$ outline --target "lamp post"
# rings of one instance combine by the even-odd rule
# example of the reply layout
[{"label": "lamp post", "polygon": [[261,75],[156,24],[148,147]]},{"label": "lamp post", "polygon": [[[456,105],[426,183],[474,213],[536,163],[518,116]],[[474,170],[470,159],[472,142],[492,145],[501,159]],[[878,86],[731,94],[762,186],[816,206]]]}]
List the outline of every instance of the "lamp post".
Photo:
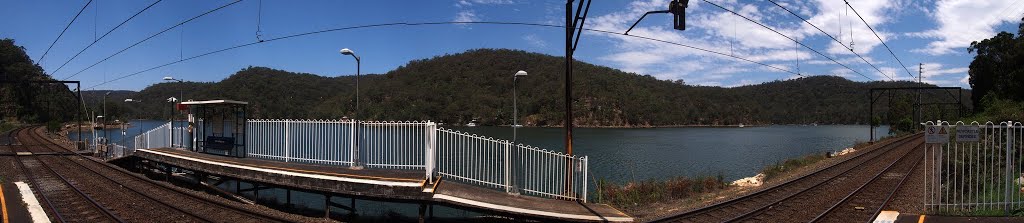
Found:
[{"label": "lamp post", "polygon": [[513,142],[516,142],[517,138],[517,130],[520,126],[517,121],[518,117],[517,95],[516,91],[517,85],[517,80],[519,77],[523,77],[527,76],[527,72],[525,71],[520,70],[513,75],[514,79],[513,82],[513,97],[514,105],[513,130]]},{"label": "lamp post", "polygon": [[[99,149],[101,146],[100,142],[102,138],[97,138],[94,129],[94,143],[93,143],[96,148],[95,147],[94,155],[96,155],[99,153]],[[104,118],[104,116],[103,115],[99,115],[94,119],[94,123],[99,120]],[[100,129],[103,131],[105,131],[105,129]],[[92,128],[95,129],[95,128],[96,127]],[[98,121],[101,122],[103,121]],[[105,132],[104,135],[105,137]]]},{"label": "lamp post", "polygon": [[[174,115],[175,107],[174,100],[169,100],[172,104],[171,117],[170,121],[172,130],[171,133],[170,146],[174,147],[173,146],[173,133],[174,123],[175,113]],[[183,83],[185,81],[181,79],[177,79],[171,76],[166,76],[161,80],[168,81],[175,81],[179,83]],[[179,132],[179,136],[181,136],[180,146],[184,147],[184,134],[183,132]],[[179,97],[177,101],[184,101],[183,95],[183,91],[180,87],[179,90]]]},{"label": "lamp post", "polygon": [[361,59],[359,56],[355,55],[354,51],[347,48],[344,48],[339,51],[342,55],[350,55],[355,59],[357,63],[357,67],[355,97],[355,112],[354,116],[355,124],[355,132],[356,138],[354,141],[354,147],[351,154],[352,162],[352,167],[355,169],[361,169],[358,163],[359,161],[359,134],[359,120],[360,116],[359,115],[360,111],[359,104],[359,79],[361,67]]},{"label": "lamp post", "polygon": [[[517,143],[517,129],[521,127],[518,123],[517,87],[518,79],[520,77],[526,77],[528,72],[520,70],[513,75],[513,94],[514,108],[513,123],[512,127],[513,129],[513,144]],[[507,162],[511,162],[510,167],[509,175],[510,175],[509,188],[507,192],[516,195],[520,194],[516,186],[517,182],[518,175],[518,171],[514,171],[519,168],[518,167],[518,149],[512,149],[510,154],[512,158]]]},{"label": "lamp post", "polygon": [[103,119],[101,121],[102,125],[102,129],[103,135],[106,140],[104,143],[109,143],[109,133],[107,129],[106,128],[106,117],[109,117],[106,112],[106,101],[107,97],[112,93],[109,91],[104,94],[103,98],[102,107],[102,113],[100,117]]},{"label": "lamp post", "polygon": [[[126,103],[140,103],[143,101],[132,99],[133,98],[128,98],[123,101]],[[127,129],[126,129],[122,131],[122,145],[125,145],[124,141],[124,137],[125,139]],[[140,120],[140,126],[138,127],[139,131],[139,134],[137,135],[141,135],[142,131],[142,127],[141,122]],[[136,148],[135,141],[133,141],[133,148]],[[131,121],[130,119],[129,119],[128,120],[129,125]]]}]

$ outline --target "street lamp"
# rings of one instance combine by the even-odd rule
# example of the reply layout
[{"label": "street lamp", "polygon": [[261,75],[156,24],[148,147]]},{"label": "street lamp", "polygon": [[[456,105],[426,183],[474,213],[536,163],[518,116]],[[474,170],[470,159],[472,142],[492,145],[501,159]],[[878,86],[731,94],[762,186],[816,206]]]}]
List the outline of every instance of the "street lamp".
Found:
[{"label": "street lamp", "polygon": [[[356,130],[355,134],[358,138],[359,134],[359,115],[360,111],[359,106],[359,79],[361,67],[361,58],[358,56],[351,50],[347,48],[344,48],[339,51],[342,55],[349,55],[356,59],[357,65],[356,83],[355,96],[355,113],[353,118],[355,121]],[[352,160],[352,167],[355,169],[360,169],[360,166],[358,164],[358,155],[359,141],[360,140],[356,139],[354,149],[353,147],[351,156]]]},{"label": "street lamp", "polygon": [[[169,100],[172,104],[171,117],[170,121],[172,130],[174,127],[174,119],[175,115],[174,113],[175,107],[174,100]],[[181,79],[177,79],[171,76],[166,76],[162,78],[165,81],[175,81],[179,83],[183,83],[185,81]],[[183,94],[183,90],[179,88],[179,96],[178,101],[184,102]],[[181,137],[181,146],[184,146],[184,133],[182,132],[178,132]],[[171,131],[171,145],[173,148],[173,131]],[[184,129],[183,127],[182,130]]]},{"label": "street lamp", "polygon": [[[515,143],[517,140],[517,129],[522,126],[518,124],[518,116],[517,95],[516,90],[519,77],[526,77],[528,72],[520,70],[513,75],[513,97],[514,105],[513,126],[512,124],[513,132],[513,138],[512,142]],[[518,176],[518,172],[513,170],[518,168],[518,161],[513,161],[511,165],[512,170],[511,173],[510,182],[507,182],[510,186],[507,192],[516,195],[520,194],[516,186]],[[518,150],[514,149],[512,152],[512,157],[518,157]]]},{"label": "street lamp", "polygon": [[[143,101],[139,100],[137,100],[130,98],[128,98],[123,101],[126,103],[140,103]],[[126,128],[122,128],[122,145],[125,145],[124,138],[126,137],[126,133],[127,129]],[[142,131],[141,119],[140,122],[140,126],[138,127],[139,131],[139,135],[141,135]],[[134,144],[135,142],[133,141],[133,148],[137,148],[136,147]],[[130,121],[130,119],[128,119],[128,123],[131,124]]]},{"label": "street lamp", "polygon": [[513,82],[513,93],[514,109],[513,126],[512,124],[513,130],[513,141],[514,143],[517,139],[517,129],[522,126],[520,126],[517,121],[518,116],[517,95],[516,90],[518,81],[516,80],[520,77],[526,77],[528,72],[520,70],[513,75],[514,79]]},{"label": "street lamp", "polygon": [[109,140],[109,133],[106,127],[106,121],[105,117],[109,117],[106,112],[106,101],[107,97],[112,93],[109,91],[104,94],[103,98],[102,109],[103,109],[102,114],[100,117],[103,118],[101,122],[102,123],[102,127],[103,137],[107,139],[106,141],[108,144]]},{"label": "street lamp", "polygon": [[[99,152],[100,142],[102,138],[96,138],[95,129],[96,128],[93,128],[94,138],[93,143],[96,148],[95,147],[94,155]],[[104,118],[104,116],[103,115],[99,115],[93,120],[100,120]],[[101,129],[101,131],[105,131],[105,127],[104,129]],[[104,132],[104,138],[106,134]]]}]

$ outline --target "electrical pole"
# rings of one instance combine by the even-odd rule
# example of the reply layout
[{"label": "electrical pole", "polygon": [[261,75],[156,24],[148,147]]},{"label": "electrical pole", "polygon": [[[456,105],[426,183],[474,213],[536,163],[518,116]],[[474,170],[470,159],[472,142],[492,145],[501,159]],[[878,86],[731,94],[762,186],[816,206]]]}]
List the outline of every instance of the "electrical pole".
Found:
[{"label": "electrical pole", "polygon": [[[921,90],[917,90],[917,119],[917,123],[921,123],[923,120],[923,108],[921,104]],[[919,84],[923,84],[923,63],[919,63],[919,73],[918,77],[919,81]]]}]

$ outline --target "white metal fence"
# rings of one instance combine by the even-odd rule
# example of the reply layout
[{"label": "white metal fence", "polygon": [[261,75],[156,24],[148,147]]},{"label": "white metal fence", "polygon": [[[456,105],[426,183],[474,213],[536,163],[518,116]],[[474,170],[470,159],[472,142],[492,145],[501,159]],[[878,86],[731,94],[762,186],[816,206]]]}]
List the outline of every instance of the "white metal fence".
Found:
[{"label": "white metal fence", "polygon": [[160,148],[171,147],[171,123],[169,122],[159,126],[138,135],[134,139],[133,148],[137,149]]},{"label": "white metal fence", "polygon": [[1020,165],[1024,160],[1024,128],[1020,122],[1002,122],[998,124],[990,122],[982,124],[975,122],[968,124],[958,122],[952,125],[944,121],[934,122],[928,121],[924,126],[948,126],[949,143],[941,144],[929,144],[927,148],[925,206],[930,213],[955,215],[1006,215],[1024,211],[1024,166]]},{"label": "white metal fence", "polygon": [[354,147],[354,130],[355,122],[348,120],[292,120],[270,119],[247,120],[246,145],[248,155],[252,157],[289,162],[298,162],[333,165],[350,165],[353,161],[351,152]]},{"label": "white metal fence", "polygon": [[[510,193],[524,193],[537,196],[567,199],[580,199],[585,201],[587,188],[586,175],[587,157],[571,156],[558,152],[541,149],[520,144],[516,145],[510,141],[491,138],[448,129],[440,128],[437,132],[437,173],[450,179],[488,187],[503,189]],[[570,180],[574,181],[572,185],[566,184]]]},{"label": "white metal fence", "polygon": [[432,147],[429,140],[436,129],[436,124],[427,121],[425,122],[361,122],[361,146],[365,151],[365,163],[367,167],[400,169],[425,169],[428,151]]},{"label": "white metal fence", "polygon": [[[350,120],[301,120],[255,119],[247,121],[247,155],[258,158],[282,161],[346,166],[361,165],[371,168],[423,170],[425,179],[432,180],[438,175],[443,175],[446,179],[504,190],[510,193],[522,193],[535,196],[587,201],[587,160],[586,156],[571,156],[558,152],[546,150],[497,139],[437,127],[436,123],[428,121],[412,122],[358,122]],[[125,148],[118,154],[127,155],[137,149],[169,147],[172,128],[169,123],[136,136],[133,148]]]}]

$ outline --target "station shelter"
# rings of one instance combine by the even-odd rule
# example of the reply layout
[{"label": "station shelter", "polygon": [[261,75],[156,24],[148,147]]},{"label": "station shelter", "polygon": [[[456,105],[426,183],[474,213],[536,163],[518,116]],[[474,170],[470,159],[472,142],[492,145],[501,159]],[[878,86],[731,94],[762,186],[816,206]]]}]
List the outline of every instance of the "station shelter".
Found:
[{"label": "station shelter", "polygon": [[243,158],[246,157],[246,130],[247,110],[248,102],[229,100],[208,100],[206,101],[193,101],[183,102],[180,104],[187,107],[189,112],[188,116],[189,126],[189,130],[192,134],[192,144],[190,150],[197,152]]}]

